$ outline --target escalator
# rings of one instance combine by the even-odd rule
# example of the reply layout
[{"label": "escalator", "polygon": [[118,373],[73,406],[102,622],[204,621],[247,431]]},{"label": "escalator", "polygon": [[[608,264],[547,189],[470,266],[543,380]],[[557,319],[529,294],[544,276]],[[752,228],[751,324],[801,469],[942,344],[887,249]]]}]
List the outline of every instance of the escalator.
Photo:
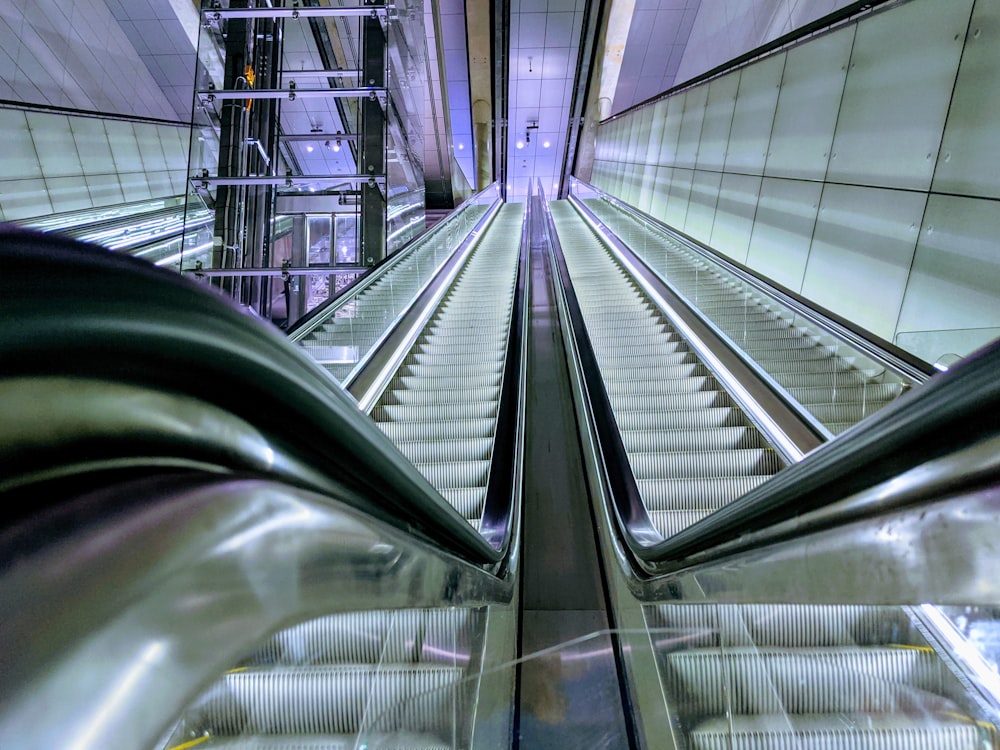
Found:
[{"label": "escalator", "polygon": [[46,232],[56,232],[64,236],[144,259],[154,264],[179,270],[182,260],[192,269],[197,261],[205,262],[210,258],[212,229],[214,221],[214,213],[200,202],[187,205],[183,195],[71,212],[19,223],[26,228]]},{"label": "escalator", "polygon": [[301,346],[341,383],[350,385],[366,365],[373,349],[381,345],[383,337],[415,301],[418,295],[459,250],[466,237],[490,217],[497,206],[497,189],[492,185],[454,210],[449,217],[398,253],[391,256],[328,303],[301,320],[290,333],[290,338]]},{"label": "escalator", "polygon": [[837,338],[817,324],[787,291],[770,289],[739,268],[699,247],[692,241],[632,209],[602,196],[582,199],[581,205],[628,246],[630,250],[716,325],[728,338],[833,434],[837,434],[884,407],[914,385],[924,381],[934,370],[911,358],[896,361],[898,370],[868,356],[848,341]]},{"label": "escalator", "polygon": [[[203,747],[256,747],[276,750],[307,747],[352,748],[359,741],[372,748],[441,748],[465,746],[474,731],[466,724],[476,715],[478,686],[471,678],[481,669],[487,619],[483,611],[448,608],[427,610],[384,610],[338,614],[303,623],[280,633],[220,679],[186,713],[163,747],[173,748],[206,738]],[[498,427],[505,380],[520,379],[520,363],[508,363],[508,351],[517,352],[520,314],[513,315],[523,304],[521,236],[526,213],[522,204],[504,206],[476,242],[429,320],[370,411],[374,422],[439,494],[478,531],[484,516],[491,473],[517,470],[509,466],[492,467],[496,440],[507,441],[511,436]],[[395,291],[418,280],[403,267],[392,272]],[[493,504],[510,503],[510,485],[493,484]],[[386,301],[374,290],[363,297],[367,310],[375,310],[376,300]],[[416,298],[418,289],[406,287],[406,299]],[[507,497],[494,497],[506,487]]]},{"label": "escalator", "polygon": [[522,204],[505,205],[478,245],[370,414],[378,426],[442,495],[477,529],[481,522],[496,431],[518,275],[524,208]]},{"label": "escalator", "polygon": [[[765,496],[776,479],[807,476],[822,460],[785,455],[750,400],[737,398],[720,382],[718,344],[689,340],[683,317],[671,315],[634,274],[628,258],[605,244],[579,209],[561,200],[550,204],[552,257],[560,273],[568,354],[575,356],[579,419],[592,431],[591,485],[603,488],[596,504],[605,565],[618,624],[639,628],[643,636],[621,631],[619,647],[642,745],[697,748],[990,748],[998,746],[996,697],[978,687],[949,644],[939,639],[918,607],[838,602],[837,595],[812,588],[792,590],[796,566],[811,555],[793,536],[805,534],[812,509],[805,501],[770,539],[786,544],[770,558],[742,535],[766,535],[775,515]],[[747,313],[747,290],[715,277],[700,280],[698,302],[714,313],[735,304],[742,312],[712,318],[731,337],[737,317],[749,352],[783,365],[774,377],[834,432],[856,423],[870,408],[871,388],[845,389],[850,406],[830,401],[833,385],[818,399],[808,398],[823,388],[818,372],[867,379],[828,342],[818,341],[765,311]],[[671,547],[672,540],[686,540],[728,513],[727,543],[715,554],[707,529],[698,544]],[[675,260],[668,277],[680,287],[707,270]],[[665,249],[624,233],[646,262]],[[894,478],[879,487],[876,496],[888,497],[906,483]],[[833,475],[828,481],[844,487],[839,497],[849,497],[851,481]],[[851,596],[865,601],[867,585],[857,578]],[[600,213],[606,230],[615,209],[605,206]],[[899,394],[898,383],[884,392],[886,402]],[[879,535],[906,536],[882,526]],[[876,598],[892,602],[893,594],[880,593]],[[768,593],[755,600],[754,588]]]},{"label": "escalator", "polygon": [[669,537],[761,484],[780,469],[784,462],[663,315],[611,256],[568,202],[557,202],[551,205],[552,217],[575,293],[578,299],[639,492],[653,524],[662,536]]}]

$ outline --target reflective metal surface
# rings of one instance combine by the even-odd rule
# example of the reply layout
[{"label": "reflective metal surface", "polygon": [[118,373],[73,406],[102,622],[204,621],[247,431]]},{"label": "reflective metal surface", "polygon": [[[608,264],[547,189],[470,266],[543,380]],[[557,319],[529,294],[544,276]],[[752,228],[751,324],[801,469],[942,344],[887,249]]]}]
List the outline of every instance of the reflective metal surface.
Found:
[{"label": "reflective metal surface", "polygon": [[[239,658],[243,650],[287,623],[338,611],[393,607],[475,606],[511,600],[513,587],[476,567],[450,557],[335,500],[271,482],[255,480],[152,479],[95,493],[59,513],[68,517],[85,510],[90,523],[62,525],[59,535],[25,536],[17,549],[5,535],[0,593],[6,614],[0,623],[0,640],[6,644],[31,644],[31,648],[5,649],[0,674],[0,691],[5,697],[0,714],[0,746],[14,747],[104,748],[111,737],[118,747],[151,747],[192,695]],[[344,489],[337,498],[350,499],[351,491]]]}]

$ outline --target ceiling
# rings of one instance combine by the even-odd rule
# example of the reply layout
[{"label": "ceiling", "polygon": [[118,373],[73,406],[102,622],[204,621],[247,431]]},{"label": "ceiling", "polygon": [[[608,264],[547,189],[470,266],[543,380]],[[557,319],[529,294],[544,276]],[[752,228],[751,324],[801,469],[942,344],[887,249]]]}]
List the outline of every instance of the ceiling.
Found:
[{"label": "ceiling", "polygon": [[568,124],[586,0],[511,0],[507,150],[508,198],[517,200],[526,197],[531,178],[539,178],[547,195],[552,195],[558,186],[567,142]]}]

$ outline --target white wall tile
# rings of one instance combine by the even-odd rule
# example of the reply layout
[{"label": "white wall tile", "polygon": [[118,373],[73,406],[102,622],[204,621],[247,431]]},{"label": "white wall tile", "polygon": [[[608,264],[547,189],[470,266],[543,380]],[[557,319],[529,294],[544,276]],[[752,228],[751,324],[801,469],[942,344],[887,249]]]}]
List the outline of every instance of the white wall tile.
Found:
[{"label": "white wall tile", "polygon": [[890,341],[893,336],[907,279],[913,259],[927,196],[921,193],[828,184],[824,190],[802,289],[804,296]]},{"label": "white wall tile", "polygon": [[850,26],[837,32],[823,36],[789,51],[779,95],[765,172],[769,176],[817,180],[825,179],[856,28]]},{"label": "white wall tile", "polygon": [[976,335],[975,329],[992,329],[1000,326],[1000,254],[997,250],[997,239],[1000,235],[1000,212],[995,201],[933,194],[929,200],[895,336],[935,330],[951,331],[950,336],[924,342],[925,346],[940,346],[941,350],[925,349],[919,354],[932,362],[954,348],[963,347],[962,355],[993,337],[992,330]]},{"label": "white wall tile", "polygon": [[921,190],[929,190],[971,10],[972,0],[913,0],[885,13],[876,15],[858,26],[828,171],[828,179],[839,182]]},{"label": "white wall tile", "polygon": [[746,263],[765,276],[796,292],[801,290],[823,188],[820,184],[765,177],[762,182]]},{"label": "white wall tile", "polygon": [[725,170],[729,172],[762,175],[769,143],[785,60],[785,53],[780,53],[745,68],[739,73],[740,81],[727,151]]},{"label": "white wall tile", "polygon": [[937,191],[1000,198],[1000,150],[997,146],[997,124],[1000,120],[1000,37],[1000,4],[993,2],[977,2],[974,9],[937,165],[933,187]]}]

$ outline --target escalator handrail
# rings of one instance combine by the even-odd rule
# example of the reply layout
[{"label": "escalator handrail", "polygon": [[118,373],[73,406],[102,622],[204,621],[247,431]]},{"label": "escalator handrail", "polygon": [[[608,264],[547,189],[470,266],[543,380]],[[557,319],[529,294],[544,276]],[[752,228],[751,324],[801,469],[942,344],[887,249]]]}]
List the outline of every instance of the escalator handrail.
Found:
[{"label": "escalator handrail", "polygon": [[338,612],[380,609],[510,604],[517,575],[500,578],[355,510],[352,490],[344,486],[327,497],[266,479],[196,473],[157,474],[72,497],[56,511],[0,533],[0,597],[5,615],[0,621],[0,640],[10,646],[0,658],[0,747],[69,747],[86,750],[108,747],[154,747],[192,699],[275,631],[294,623]]},{"label": "escalator handrail", "polygon": [[890,371],[916,383],[924,382],[938,371],[930,364],[831,311],[824,308],[772,280],[762,277],[752,269],[724,256],[716,250],[681,232],[635,207],[592,185],[573,177],[570,194],[582,201],[578,191],[582,188],[593,192],[616,209],[638,221],[649,225],[710,263],[720,267],[765,296],[773,299],[835,338],[841,340]]},{"label": "escalator handrail", "polygon": [[0,378],[48,376],[105,380],[187,395],[218,407],[247,422],[301,463],[330,478],[346,482],[363,496],[378,498],[398,526],[424,535],[446,550],[479,564],[496,564],[502,557],[439,494],[317,363],[268,324],[243,314],[234,303],[200,284],[137,259],[52,236],[17,230],[0,235],[0,308],[6,325],[0,331]]},{"label": "escalator handrail", "polygon": [[[426,229],[408,242],[403,248],[384,258],[335,295],[303,316],[287,330],[287,336],[293,341],[300,340],[360,294],[411,253],[448,227],[471,206],[481,204],[491,191],[496,198],[489,205],[495,204],[498,200],[498,183],[494,182],[482,190],[466,199],[443,219],[431,227]],[[323,268],[317,268],[317,273],[322,273]]]},{"label": "escalator handrail", "polygon": [[525,414],[526,341],[528,280],[530,252],[530,223],[533,217],[529,201],[525,209],[505,358],[499,397],[499,403],[480,532],[495,548],[506,549],[511,539],[516,519],[516,491],[519,486],[518,477],[523,467],[522,443]]},{"label": "escalator handrail", "polygon": [[997,434],[996,415],[1000,407],[1000,340],[977,351],[958,364],[907,393],[807,456],[804,460],[785,469],[739,499],[645,551],[645,560],[655,565],[676,566],[688,556],[789,521],[862,492],[924,464]]},{"label": "escalator handrail", "polygon": [[544,215],[551,262],[561,283],[556,284],[557,292],[563,301],[569,316],[568,326],[573,332],[577,357],[591,417],[598,436],[615,517],[620,528],[625,531],[624,538],[633,557],[642,559],[647,549],[662,537],[654,525],[642,500],[635,476],[628,458],[578,299],[576,295],[550,210],[540,189],[539,201]]}]

